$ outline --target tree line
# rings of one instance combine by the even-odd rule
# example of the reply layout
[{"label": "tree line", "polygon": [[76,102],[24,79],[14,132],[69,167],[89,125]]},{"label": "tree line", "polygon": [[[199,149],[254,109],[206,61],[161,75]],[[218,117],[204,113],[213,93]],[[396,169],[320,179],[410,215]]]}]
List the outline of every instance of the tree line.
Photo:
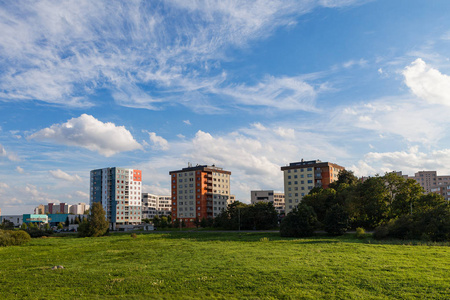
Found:
[{"label": "tree line", "polygon": [[284,236],[309,236],[319,229],[334,235],[344,234],[349,229],[363,228],[374,231],[374,238],[385,238],[422,239],[436,241],[450,240],[450,204],[441,195],[434,193],[425,194],[423,188],[413,179],[406,179],[394,173],[387,173],[383,176],[376,175],[361,182],[351,171],[345,170],[339,173],[338,180],[330,184],[328,189],[316,187],[305,196],[300,204],[291,211],[283,220],[280,227],[280,233]]}]

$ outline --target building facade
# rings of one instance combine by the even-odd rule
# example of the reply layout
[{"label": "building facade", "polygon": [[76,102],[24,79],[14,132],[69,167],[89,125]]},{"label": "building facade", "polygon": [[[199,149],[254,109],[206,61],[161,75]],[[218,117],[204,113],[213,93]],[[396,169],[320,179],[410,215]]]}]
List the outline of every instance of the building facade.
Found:
[{"label": "building facade", "polygon": [[85,214],[86,211],[90,209],[90,205],[89,205],[85,203],[79,203],[77,204],[71,205],[70,210],[69,208],[69,213],[75,215],[81,215]]},{"label": "building facade", "polygon": [[141,209],[142,213],[142,219],[151,219],[157,215],[160,216],[166,216],[171,215],[172,211],[172,201],[170,196],[164,196],[156,195],[148,193],[142,193],[142,197],[141,201],[142,207]]},{"label": "building facade", "polygon": [[304,161],[303,159],[299,162],[295,162],[281,168],[284,174],[285,213],[287,214],[299,204],[303,197],[309,193],[309,191],[316,187],[328,188],[329,184],[337,180],[339,172],[346,169],[345,168],[336,164],[318,160]]},{"label": "building facade", "polygon": [[128,169],[115,167],[110,168],[97,169],[90,172],[90,206],[97,202],[101,203],[106,213],[106,217],[110,224],[112,230],[128,228],[133,225],[137,225],[141,223],[141,212],[142,174],[141,170]]},{"label": "building facade", "polygon": [[284,193],[277,193],[272,190],[258,190],[254,191],[251,191],[251,204],[255,204],[259,202],[272,203],[276,210],[278,214],[284,214],[285,208],[285,200]]},{"label": "building facade", "polygon": [[432,192],[442,195],[446,200],[450,200],[450,175],[437,175],[437,171],[420,171],[416,173],[414,177],[408,177],[415,180],[416,180],[424,190],[426,194]]},{"label": "building facade", "polygon": [[215,166],[199,165],[193,167],[190,165],[184,169],[169,172],[171,179],[172,215],[172,220],[178,219],[185,222],[188,227],[193,227],[195,218],[213,218],[219,214],[222,210],[226,210],[230,195],[230,180],[231,172]]}]

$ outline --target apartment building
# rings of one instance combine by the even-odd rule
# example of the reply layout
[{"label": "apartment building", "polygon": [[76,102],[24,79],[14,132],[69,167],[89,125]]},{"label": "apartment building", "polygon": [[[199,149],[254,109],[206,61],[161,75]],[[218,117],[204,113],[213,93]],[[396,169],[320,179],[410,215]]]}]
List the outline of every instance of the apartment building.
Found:
[{"label": "apartment building", "polygon": [[236,199],[235,195],[230,195],[227,201],[227,205],[233,204],[236,200]]},{"label": "apartment building", "polygon": [[328,162],[323,162],[319,160],[304,161],[303,159],[299,162],[295,162],[281,168],[284,174],[284,184],[285,206],[285,214],[289,213],[293,208],[299,204],[303,197],[308,194],[310,190],[316,187],[328,188],[329,184],[337,180],[338,178],[339,171],[344,170],[345,168],[336,164]]},{"label": "apartment building", "polygon": [[184,221],[188,227],[193,227],[195,218],[213,218],[219,214],[222,210],[226,210],[230,195],[230,180],[231,172],[215,166],[199,165],[194,167],[189,164],[187,168],[169,172],[171,179],[172,215],[172,220],[179,219]]},{"label": "apartment building", "polygon": [[98,169],[90,171],[90,206],[97,202],[101,203],[106,213],[106,217],[110,224],[111,230],[121,229],[125,229],[141,223],[141,215],[142,171],[138,170],[114,167],[109,168]]},{"label": "apartment building", "polygon": [[276,210],[278,214],[283,214],[285,210],[285,200],[284,193],[277,193],[272,190],[254,190],[256,191],[251,191],[251,204],[255,204],[259,202],[272,203]]},{"label": "apartment building", "polygon": [[450,175],[437,175],[437,171],[420,171],[416,173],[414,177],[408,177],[415,180],[422,186],[426,193],[432,192],[437,193],[443,196],[446,200],[450,200]]},{"label": "apartment building", "polygon": [[68,214],[70,210],[71,205],[70,205],[66,203],[49,203],[45,205],[40,205],[34,209],[34,213],[37,214]]},{"label": "apartment building", "polygon": [[69,213],[75,215],[81,215],[86,214],[84,213],[90,209],[90,205],[89,205],[85,203],[79,203],[77,204],[71,205],[70,210],[69,208]]},{"label": "apartment building", "polygon": [[141,203],[142,207],[141,209],[142,213],[142,219],[151,219],[157,215],[160,216],[164,216],[171,215],[172,201],[170,196],[164,196],[156,195],[148,193],[142,193]]}]

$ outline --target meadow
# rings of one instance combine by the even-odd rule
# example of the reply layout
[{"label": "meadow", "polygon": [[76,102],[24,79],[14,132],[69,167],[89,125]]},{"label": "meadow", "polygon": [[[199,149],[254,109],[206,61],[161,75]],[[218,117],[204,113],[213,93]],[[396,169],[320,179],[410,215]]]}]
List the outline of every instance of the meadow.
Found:
[{"label": "meadow", "polygon": [[[279,237],[279,233],[195,232],[182,232],[137,234],[133,239],[130,234],[115,234],[106,237],[94,238],[59,237],[34,239],[26,245],[0,248],[0,299],[122,299],[333,299],[450,299],[450,248],[448,244],[432,245],[403,242],[378,242],[369,238],[358,241],[352,234],[334,238],[322,236],[298,239]],[[62,265],[64,269],[51,270],[55,265]]]}]

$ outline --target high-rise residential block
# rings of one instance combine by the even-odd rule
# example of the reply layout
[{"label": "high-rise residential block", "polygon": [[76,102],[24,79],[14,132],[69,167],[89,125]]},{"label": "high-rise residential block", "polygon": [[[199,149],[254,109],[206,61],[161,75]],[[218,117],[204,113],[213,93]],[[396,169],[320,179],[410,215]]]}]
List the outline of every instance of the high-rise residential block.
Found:
[{"label": "high-rise residential block", "polygon": [[128,169],[115,167],[109,168],[98,169],[90,171],[90,206],[97,202],[101,203],[106,213],[106,218],[110,223],[110,228],[113,230],[129,227],[133,225],[141,224],[141,210],[142,176],[141,170]]},{"label": "high-rise residential block", "polygon": [[80,215],[85,214],[86,211],[90,209],[90,205],[89,205],[85,203],[77,203],[79,204],[75,204],[70,207],[69,213],[75,215]]},{"label": "high-rise residential block", "polygon": [[213,218],[219,214],[222,210],[226,210],[228,201],[230,196],[230,180],[231,172],[215,166],[199,165],[193,167],[190,165],[184,169],[169,172],[171,179],[172,215],[172,220],[178,219],[185,222],[188,227],[193,227],[195,218]]},{"label": "high-rise residential block", "polygon": [[141,206],[142,204],[142,219],[151,219],[157,215],[160,216],[166,216],[172,214],[171,210],[172,205],[172,201],[170,196],[164,196],[156,195],[148,193],[142,193]]},{"label": "high-rise residential block", "polygon": [[316,187],[328,188],[329,184],[338,179],[339,170],[345,170],[345,168],[336,164],[318,160],[304,161],[303,159],[299,162],[295,162],[281,168],[284,174],[284,184],[285,206],[285,214],[289,213],[293,208],[299,204],[303,197],[308,194],[310,190]]},{"label": "high-rise residential block", "polygon": [[274,207],[278,214],[283,214],[285,210],[285,200],[284,193],[277,193],[272,190],[254,190],[256,191],[251,191],[251,204],[255,204],[259,202],[272,203]]}]

